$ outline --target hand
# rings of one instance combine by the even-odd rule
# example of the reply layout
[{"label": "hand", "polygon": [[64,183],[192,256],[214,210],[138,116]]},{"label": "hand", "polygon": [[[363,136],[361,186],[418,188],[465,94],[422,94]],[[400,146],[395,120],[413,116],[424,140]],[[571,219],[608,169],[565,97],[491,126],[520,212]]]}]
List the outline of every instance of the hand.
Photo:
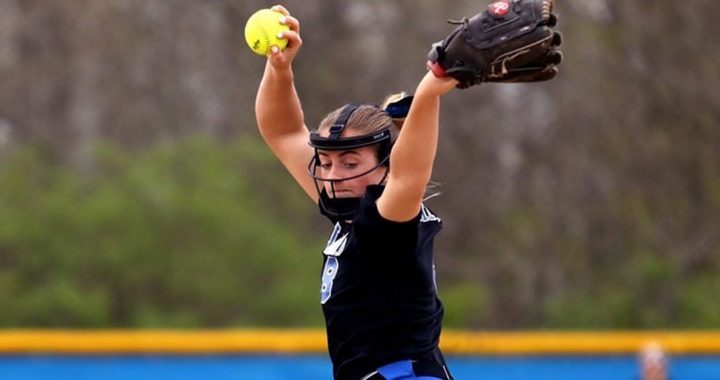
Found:
[{"label": "hand", "polygon": [[289,69],[302,44],[302,40],[300,36],[300,26],[299,22],[296,18],[292,17],[286,8],[280,5],[275,5],[271,9],[284,15],[284,17],[280,22],[290,28],[290,30],[281,32],[281,36],[278,37],[287,39],[288,41],[287,47],[281,51],[278,47],[273,46],[268,56],[268,60],[271,66],[276,69],[283,70]]}]

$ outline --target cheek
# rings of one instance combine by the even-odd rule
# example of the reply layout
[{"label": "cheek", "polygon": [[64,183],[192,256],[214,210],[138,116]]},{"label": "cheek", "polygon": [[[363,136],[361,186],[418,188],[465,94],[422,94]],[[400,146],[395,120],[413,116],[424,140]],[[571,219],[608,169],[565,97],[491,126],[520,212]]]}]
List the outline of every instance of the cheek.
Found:
[{"label": "cheek", "polygon": [[363,191],[369,185],[375,185],[380,184],[384,176],[385,171],[385,167],[380,167],[364,176],[357,178],[352,186],[357,186],[358,190]]},{"label": "cheek", "polygon": [[381,166],[377,168],[371,173],[371,180],[372,184],[380,184],[385,178],[386,180],[386,175],[388,172],[388,167],[384,166]]},{"label": "cheek", "polygon": [[353,182],[353,187],[360,192],[364,191],[365,187],[372,183],[369,176],[366,175],[357,179]]}]

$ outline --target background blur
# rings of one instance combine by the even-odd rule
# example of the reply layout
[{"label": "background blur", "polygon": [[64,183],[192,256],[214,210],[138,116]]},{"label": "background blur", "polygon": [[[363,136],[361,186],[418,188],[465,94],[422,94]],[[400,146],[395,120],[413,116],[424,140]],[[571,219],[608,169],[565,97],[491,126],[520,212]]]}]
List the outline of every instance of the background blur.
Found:
[{"label": "background blur", "polygon": [[[183,327],[322,326],[318,292],[321,252],[330,228],[257,136],[253,107],[265,60],[249,51],[243,38],[245,21],[256,10],[274,4],[255,0],[0,0],[0,327]],[[446,327],[498,329],[712,328],[720,326],[720,94],[720,8],[706,0],[671,1],[567,0],[558,2],[565,60],[555,81],[529,85],[486,85],[452,93],[443,100],[441,146],[433,178],[442,184],[442,195],[428,202],[446,223],[436,248],[440,295],[446,305]],[[314,127],[325,114],[347,102],[380,102],[386,94],[412,90],[425,71],[425,56],[431,43],[444,37],[453,28],[444,22],[481,12],[487,2],[438,0],[360,1],[288,0],[285,4],[302,23],[303,48],[295,63],[296,84],[304,106],[307,126]]]}]

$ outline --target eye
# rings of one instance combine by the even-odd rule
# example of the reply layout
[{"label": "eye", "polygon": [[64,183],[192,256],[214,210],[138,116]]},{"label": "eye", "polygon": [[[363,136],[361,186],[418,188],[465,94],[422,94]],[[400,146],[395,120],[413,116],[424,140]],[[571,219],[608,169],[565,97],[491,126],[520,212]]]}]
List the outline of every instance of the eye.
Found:
[{"label": "eye", "polygon": [[350,169],[354,169],[359,165],[356,163],[344,163],[345,168]]},{"label": "eye", "polygon": [[321,169],[327,170],[331,168],[332,166],[332,164],[330,163],[320,163],[319,165]]}]

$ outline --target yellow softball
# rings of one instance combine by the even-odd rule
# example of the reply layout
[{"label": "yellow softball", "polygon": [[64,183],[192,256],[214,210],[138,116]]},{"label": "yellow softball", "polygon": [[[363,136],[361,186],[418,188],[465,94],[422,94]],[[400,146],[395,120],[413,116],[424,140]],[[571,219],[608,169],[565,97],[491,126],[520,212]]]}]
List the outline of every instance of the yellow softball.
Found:
[{"label": "yellow softball", "polygon": [[245,38],[248,45],[254,52],[260,55],[265,56],[269,53],[272,46],[277,46],[282,51],[287,45],[288,41],[277,36],[279,32],[289,30],[288,26],[284,25],[279,22],[283,15],[270,9],[261,9],[252,15],[248,20],[245,29]]}]

